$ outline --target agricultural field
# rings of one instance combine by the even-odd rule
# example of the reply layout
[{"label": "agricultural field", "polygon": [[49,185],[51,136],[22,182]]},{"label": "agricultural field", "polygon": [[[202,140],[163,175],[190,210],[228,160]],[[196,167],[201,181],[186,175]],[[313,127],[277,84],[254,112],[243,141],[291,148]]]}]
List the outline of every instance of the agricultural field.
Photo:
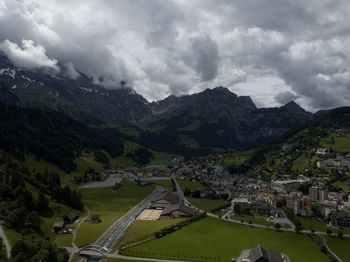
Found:
[{"label": "agricultural field", "polygon": [[209,212],[218,208],[224,205],[225,205],[225,201],[220,199],[216,200],[208,199],[201,199],[199,198],[187,197],[188,201],[194,206],[199,208],[204,211]]},{"label": "agricultural field", "polygon": [[123,254],[137,256],[154,257],[181,260],[202,261],[231,261],[231,257],[237,257],[243,249],[254,247],[259,244],[265,247],[288,255],[292,261],[305,262],[324,262],[329,260],[324,254],[320,252],[316,244],[305,235],[292,232],[278,232],[274,230],[270,230],[258,228],[254,228],[219,220],[212,218],[205,218],[181,229],[162,238],[149,241],[139,245],[123,250]]},{"label": "agricultural field", "polygon": [[153,234],[158,231],[167,227],[178,223],[184,220],[185,219],[162,219],[158,220],[152,221],[141,220],[137,220],[132,223],[118,242],[116,246],[117,247],[119,247],[128,242],[135,241],[143,238]]},{"label": "agricultural field", "polygon": [[100,215],[102,222],[97,224],[87,223],[82,224],[77,236],[77,246],[83,246],[92,243],[110,226],[119,218],[134,206],[141,201],[155,189],[152,187],[138,187],[135,183],[124,180],[123,179],[121,188],[115,191],[110,188],[90,188],[81,190],[85,205],[90,209],[91,213]]}]

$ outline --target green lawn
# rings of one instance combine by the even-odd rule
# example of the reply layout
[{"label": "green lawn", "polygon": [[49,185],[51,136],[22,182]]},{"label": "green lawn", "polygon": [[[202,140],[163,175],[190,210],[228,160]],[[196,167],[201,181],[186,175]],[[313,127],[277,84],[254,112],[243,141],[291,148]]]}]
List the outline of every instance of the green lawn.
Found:
[{"label": "green lawn", "polygon": [[196,207],[197,207],[205,211],[209,212],[222,206],[225,204],[225,201],[223,200],[202,199],[190,197],[188,197],[189,202]]},{"label": "green lawn", "polygon": [[267,221],[264,217],[253,216],[247,215],[236,215],[232,217],[233,220],[244,221],[242,222],[249,223],[250,220],[253,224],[259,224],[274,227],[275,223]]},{"label": "green lawn", "polygon": [[85,223],[81,226],[77,236],[77,246],[84,246],[93,243],[110,225],[143,199],[155,189],[152,187],[138,187],[135,183],[124,180],[122,182],[122,187],[116,192],[109,188],[103,188],[83,189],[81,190],[85,204],[90,210],[92,214],[98,214],[101,216],[102,222],[97,224]]},{"label": "green lawn", "polygon": [[147,236],[151,235],[160,230],[174,224],[178,223],[184,219],[159,219],[161,220],[151,221],[137,220],[132,223],[128,228],[125,233],[122,237],[117,243],[117,247],[119,247],[128,242],[137,240],[146,236]]},{"label": "green lawn", "polygon": [[203,185],[196,181],[191,181],[179,179],[177,179],[177,181],[182,190],[190,189],[188,190],[192,191],[201,190],[205,187]]},{"label": "green lawn", "polygon": [[303,262],[317,262],[328,261],[327,257],[322,254],[317,246],[305,235],[292,232],[279,232],[258,228],[254,228],[210,218],[206,218],[183,228],[160,239],[156,239],[130,248],[123,251],[123,254],[138,256],[143,256],[196,261],[230,261],[232,257],[238,256],[243,249],[254,247],[259,244],[267,248],[287,254],[292,261]]},{"label": "green lawn", "polygon": [[[311,218],[301,217],[298,216],[297,218],[299,219],[302,224],[302,226],[306,229],[312,230],[312,229],[316,231],[326,232],[328,228],[325,222],[318,221]],[[337,233],[339,231],[344,232],[342,233],[346,234],[350,233],[350,230],[348,229],[342,229],[344,230],[333,228],[329,228],[333,233]]]},{"label": "green lawn", "polygon": [[350,261],[350,254],[349,250],[350,244],[350,239],[341,239],[334,237],[327,237],[326,241],[330,249],[335,253],[345,262]]}]

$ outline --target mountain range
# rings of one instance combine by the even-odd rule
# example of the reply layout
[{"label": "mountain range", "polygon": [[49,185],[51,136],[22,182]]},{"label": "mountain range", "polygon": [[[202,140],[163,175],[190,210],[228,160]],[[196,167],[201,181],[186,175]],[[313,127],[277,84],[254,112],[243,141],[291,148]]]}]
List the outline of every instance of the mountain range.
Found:
[{"label": "mountain range", "polygon": [[242,149],[259,146],[273,141],[292,131],[305,125],[313,118],[313,114],[306,111],[293,101],[281,107],[269,108],[257,108],[249,96],[238,96],[225,87],[218,87],[205,90],[199,93],[177,97],[172,95],[162,100],[155,102],[149,102],[123,82],[117,88],[107,89],[95,83],[94,79],[82,73],[75,69],[77,74],[73,77],[68,75],[64,65],[59,64],[60,72],[47,69],[26,69],[17,67],[4,55],[0,55],[0,101],[4,103],[24,107],[30,107],[54,110],[90,126],[110,126],[127,127],[135,130],[134,137],[137,142],[145,146],[164,152],[194,155],[216,152],[233,149]]}]

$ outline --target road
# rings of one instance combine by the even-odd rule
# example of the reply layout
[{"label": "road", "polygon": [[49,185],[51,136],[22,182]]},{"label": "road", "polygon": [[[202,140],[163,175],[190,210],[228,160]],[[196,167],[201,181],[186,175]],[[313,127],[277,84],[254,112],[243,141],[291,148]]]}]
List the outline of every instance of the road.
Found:
[{"label": "road", "polygon": [[[250,224],[246,223],[242,223],[242,222],[237,220],[231,219],[220,218],[220,217],[216,215],[211,213],[207,213],[208,216],[214,218],[224,221],[226,221],[242,225],[246,226],[262,228],[267,229],[273,229],[274,227],[258,224],[253,224],[255,223]],[[322,236],[332,236],[337,237],[337,233],[333,233],[329,235],[325,232],[318,231],[312,232],[310,231],[312,230],[304,230],[299,233],[310,234],[314,234]],[[279,231],[282,231],[295,232],[295,229],[293,228],[280,228]],[[346,238],[350,238],[350,234],[344,234],[343,237]]]},{"label": "road", "polygon": [[11,252],[11,247],[10,242],[9,242],[4,230],[3,229],[1,225],[0,226],[0,237],[2,240],[4,245],[5,245],[7,256],[7,258],[10,258]]},{"label": "road", "polygon": [[151,193],[151,194],[138,204],[129,211],[122,217],[118,220],[93,244],[103,247],[101,251],[106,252],[110,251],[115,241],[119,239],[128,227],[137,217],[145,208],[149,207],[150,203],[156,198],[164,191],[163,187],[157,187],[157,189]]},{"label": "road", "polygon": [[120,183],[122,179],[122,176],[118,174],[112,174],[114,175],[110,175],[107,179],[103,181],[99,181],[91,182],[80,187],[81,188],[97,188],[106,187],[110,187],[114,185],[116,184],[114,183]]}]

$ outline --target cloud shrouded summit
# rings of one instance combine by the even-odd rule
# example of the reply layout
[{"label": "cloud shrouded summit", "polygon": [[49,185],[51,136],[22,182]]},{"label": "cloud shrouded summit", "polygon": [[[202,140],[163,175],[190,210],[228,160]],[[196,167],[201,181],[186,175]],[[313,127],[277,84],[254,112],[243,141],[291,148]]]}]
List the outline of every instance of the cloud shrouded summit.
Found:
[{"label": "cloud shrouded summit", "polygon": [[181,95],[195,92],[220,85],[229,87],[232,91],[242,95],[250,95],[259,106],[279,105],[293,99],[310,110],[346,105],[350,102],[350,3],[346,0],[259,0],[219,0],[165,1],[161,0],[137,1],[122,0],[118,1],[80,0],[73,1],[35,0],[0,0],[0,48],[16,65],[29,68],[46,67],[56,68],[57,61],[67,66],[69,77],[80,77],[74,70],[74,65],[81,71],[94,77],[95,81],[111,88],[116,87],[121,80],[126,80],[139,93],[152,100],[160,99],[170,94]]}]

